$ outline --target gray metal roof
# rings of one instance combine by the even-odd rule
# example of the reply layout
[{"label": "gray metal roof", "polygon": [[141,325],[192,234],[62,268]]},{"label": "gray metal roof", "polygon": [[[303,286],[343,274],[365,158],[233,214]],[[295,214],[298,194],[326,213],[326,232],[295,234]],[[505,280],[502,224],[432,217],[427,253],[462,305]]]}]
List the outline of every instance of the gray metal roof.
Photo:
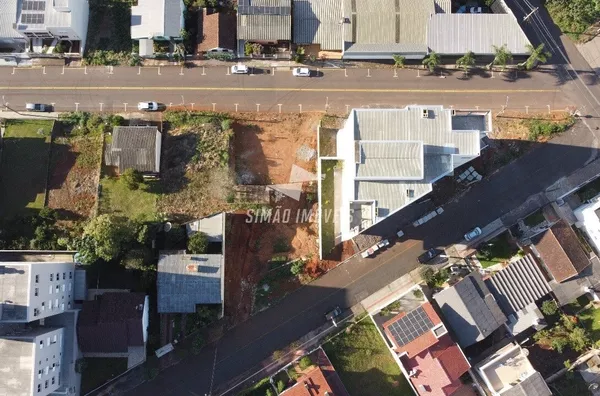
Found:
[{"label": "gray metal roof", "polygon": [[238,39],[245,40],[268,41],[291,40],[291,15],[246,15],[238,14],[237,23]]},{"label": "gray metal roof", "polygon": [[87,294],[86,270],[82,269],[76,269],[74,275],[74,300],[82,300],[80,301],[86,300]]},{"label": "gray metal roof", "polygon": [[466,347],[482,340],[488,336],[505,322],[506,318],[482,280],[480,274],[474,272],[453,286],[438,293],[434,297],[441,309],[445,318],[453,329],[462,347]]},{"label": "gray metal roof", "polygon": [[506,391],[502,392],[502,396],[549,396],[553,394],[544,380],[542,376],[539,372],[535,372],[524,380],[519,382]]},{"label": "gray metal roof", "polygon": [[31,267],[27,263],[11,265],[10,262],[0,266],[0,321],[10,321],[27,320],[27,316],[29,299],[29,286],[31,279]]},{"label": "gray metal roof", "polygon": [[158,295],[158,313],[190,313],[195,312],[196,304],[220,304],[223,300],[223,255],[215,255],[161,254],[159,258],[157,283]]},{"label": "gray metal roof", "polygon": [[[11,22],[14,23],[18,21],[20,31],[21,30],[37,30],[49,28],[71,27],[73,14],[71,11],[64,11],[58,10],[54,7],[62,7],[66,5],[60,4],[54,5],[52,0],[45,0],[45,6],[43,10],[37,10],[23,9],[23,0],[19,0],[17,18]],[[26,23],[23,15],[28,15],[41,14],[41,18],[37,19],[38,23]],[[82,15],[76,15],[76,17],[80,17]]]},{"label": "gray metal roof", "polygon": [[490,278],[484,281],[506,315],[514,314],[543,297],[552,291],[550,287],[534,260],[533,255],[528,255],[512,263],[502,270],[496,273]]},{"label": "gray metal roof", "polygon": [[183,4],[182,0],[138,0],[137,5],[132,7],[131,24],[131,35],[133,39],[139,39],[168,36],[169,37],[179,37],[181,29],[183,28],[183,13],[185,8]]},{"label": "gray metal roof", "polygon": [[294,10],[293,15],[293,30],[294,42],[297,44],[319,44],[322,50],[342,50],[342,34],[344,27],[339,23],[344,16],[342,10],[342,0],[294,0],[293,3]]},{"label": "gray metal roof", "polygon": [[359,180],[394,179],[402,180],[411,179],[423,179],[423,147],[422,142],[405,142],[365,141],[360,141],[360,158],[357,164],[356,179]]},{"label": "gray metal roof", "polygon": [[428,24],[427,44],[431,50],[441,54],[463,54],[469,51],[479,54],[493,54],[493,45],[500,46],[505,45],[514,54],[527,54],[526,44],[530,44],[513,14],[436,14],[429,19]]},{"label": "gray metal roof", "polygon": [[156,127],[142,126],[129,126],[125,127],[114,127],[112,135],[112,141],[106,145],[105,154],[105,163],[109,166],[116,166],[122,172],[129,168],[133,168],[141,172],[149,172],[158,173],[160,170],[160,157],[161,135]]},{"label": "gray metal roof", "polygon": [[438,13],[451,13],[452,4],[452,0],[434,0],[435,4],[435,12]]},{"label": "gray metal roof", "polygon": [[356,43],[346,47],[344,54],[344,59],[393,59],[393,55],[398,54],[408,55],[409,54],[413,54],[421,58],[425,56],[427,53],[428,48],[426,44],[412,43],[386,43],[378,44]]},{"label": "gray metal roof", "polygon": [[[377,200],[378,216],[384,217],[418,199],[432,190],[431,183],[452,172],[455,166],[453,155],[459,154],[472,159],[479,155],[480,141],[479,131],[452,131],[452,111],[439,106],[410,106],[404,109],[356,109],[351,113],[349,122],[354,122],[353,137],[361,149],[365,147],[370,149],[379,146],[385,147],[385,155],[396,154],[396,159],[369,159],[368,152],[363,165],[358,164],[355,175],[355,200]],[[423,108],[429,109],[429,117],[423,118]],[[418,147],[422,148],[419,154],[415,151]],[[383,156],[383,151],[377,155]]]},{"label": "gray metal roof", "polygon": [[18,0],[0,0],[0,39],[7,38],[23,38],[23,36],[13,29],[13,25],[17,20]]}]

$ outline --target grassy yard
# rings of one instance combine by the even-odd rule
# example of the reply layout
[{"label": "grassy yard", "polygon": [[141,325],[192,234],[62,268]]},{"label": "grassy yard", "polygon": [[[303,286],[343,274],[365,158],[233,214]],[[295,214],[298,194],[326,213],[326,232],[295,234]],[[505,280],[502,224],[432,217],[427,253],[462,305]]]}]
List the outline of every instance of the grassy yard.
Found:
[{"label": "grassy yard", "polygon": [[560,0],[546,0],[545,5],[549,13],[555,24],[559,27],[562,32],[572,38],[573,40],[578,41],[585,38],[584,34],[588,28],[600,18],[600,12],[596,7],[596,2],[592,0],[571,0],[567,2]]},{"label": "grassy yard", "polygon": [[578,317],[581,323],[586,329],[589,333],[593,341],[597,341],[600,340],[600,309],[595,308],[591,306],[578,313]]},{"label": "grassy yard", "polygon": [[350,394],[365,396],[377,396],[381,395],[394,396],[406,396],[414,394],[405,378],[390,353],[371,319],[367,318],[351,327],[327,343],[323,347]]},{"label": "grassy yard", "polygon": [[484,268],[507,261],[518,252],[518,247],[510,242],[508,233],[504,232],[498,236],[486,242],[482,243],[479,247],[476,255],[478,260],[479,260]]},{"label": "grassy yard", "polygon": [[157,212],[157,202],[158,194],[152,191],[158,187],[154,182],[146,183],[137,190],[129,190],[125,184],[120,182],[118,178],[112,177],[105,177],[101,179],[101,184],[100,213],[111,213],[124,216],[142,221],[149,221],[155,219]]},{"label": "grassy yard", "polygon": [[330,252],[335,246],[335,202],[334,198],[335,194],[334,187],[334,169],[338,162],[334,160],[323,160],[321,163],[321,171],[325,176],[321,183],[321,191],[320,204],[322,228],[321,231],[321,241],[322,251],[324,255]]},{"label": "grassy yard", "polygon": [[46,181],[48,169],[48,159],[53,121],[29,120],[7,120],[2,152],[2,161],[0,165],[0,217],[5,218],[19,215],[32,210],[38,210],[43,207]]},{"label": "grassy yard", "polygon": [[84,358],[85,364],[82,374],[81,394],[85,394],[89,392],[127,370],[127,358]]}]

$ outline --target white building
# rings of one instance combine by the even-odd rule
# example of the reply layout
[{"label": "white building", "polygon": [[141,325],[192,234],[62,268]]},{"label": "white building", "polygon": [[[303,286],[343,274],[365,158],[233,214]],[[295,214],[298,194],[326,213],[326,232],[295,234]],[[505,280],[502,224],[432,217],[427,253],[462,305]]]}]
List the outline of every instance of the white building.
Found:
[{"label": "white building", "polygon": [[165,40],[180,39],[182,29],[184,29],[184,16],[185,6],[182,0],[138,0],[136,5],[131,8],[131,36],[133,40],[139,40],[139,54],[142,56],[148,56],[154,53],[153,46],[154,40]]},{"label": "white building", "polygon": [[587,203],[574,210],[574,213],[577,219],[576,226],[585,232],[588,237],[588,240],[591,244],[596,252],[596,253],[600,252],[600,195],[593,198]]},{"label": "white building", "polygon": [[5,334],[0,338],[0,371],[4,380],[0,380],[0,395],[25,396],[36,395],[45,396],[59,389],[61,380],[60,372],[63,356],[63,328],[38,327],[34,329],[28,328],[21,328]]},{"label": "white building", "polygon": [[451,173],[457,168],[480,155],[480,139],[491,129],[491,114],[487,112],[458,112],[438,106],[411,105],[403,109],[353,109],[344,126],[337,134],[337,154],[335,159],[343,161],[341,188],[340,226],[341,240],[347,240],[432,191],[432,183]]},{"label": "white building", "polygon": [[87,34],[89,11],[89,5],[87,0],[5,0],[0,3],[0,44],[4,45],[21,46],[25,45],[27,50],[38,52],[46,45],[53,47],[60,41],[71,41],[73,52],[75,47],[79,52],[83,53]]},{"label": "white building", "polygon": [[0,264],[0,323],[27,323],[61,313],[72,308],[74,300],[74,287],[73,289],[75,266],[73,262],[5,262]]}]

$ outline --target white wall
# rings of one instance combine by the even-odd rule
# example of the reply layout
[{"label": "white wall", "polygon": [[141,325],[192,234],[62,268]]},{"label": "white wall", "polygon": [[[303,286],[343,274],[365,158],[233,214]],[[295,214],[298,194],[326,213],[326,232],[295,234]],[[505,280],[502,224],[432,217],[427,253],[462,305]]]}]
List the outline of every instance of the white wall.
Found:
[{"label": "white wall", "polygon": [[[28,322],[29,322],[61,313],[72,308],[74,301],[74,279],[75,263],[70,263],[43,262],[39,263],[26,263],[23,265],[30,265],[29,297],[28,312]],[[34,308],[39,309],[39,315],[34,316]]]},{"label": "white wall", "polygon": [[[34,340],[35,348],[34,346],[33,375],[33,394],[45,396],[57,389],[59,385],[60,372],[62,364],[63,342],[63,329],[56,329],[37,336]],[[41,390],[38,394],[38,384]],[[54,384],[51,383],[54,378]]]},{"label": "white wall", "polygon": [[575,225],[587,234],[591,243],[596,251],[596,252],[600,252],[600,218],[596,215],[595,211],[600,208],[600,194],[592,199],[590,203],[581,206],[573,211],[578,221]]}]

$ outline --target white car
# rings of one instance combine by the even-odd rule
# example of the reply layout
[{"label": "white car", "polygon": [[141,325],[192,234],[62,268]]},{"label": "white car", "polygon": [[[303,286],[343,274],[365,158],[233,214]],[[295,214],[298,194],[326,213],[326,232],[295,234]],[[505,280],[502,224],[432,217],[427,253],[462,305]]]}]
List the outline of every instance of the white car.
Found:
[{"label": "white car", "polygon": [[477,227],[475,227],[475,228],[468,232],[464,235],[464,238],[466,241],[470,241],[474,239],[482,234],[482,232],[481,228]]},{"label": "white car", "polygon": [[225,48],[217,47],[215,48],[213,48],[206,51],[208,53],[226,53],[233,54],[234,52],[233,50]]},{"label": "white car", "polygon": [[245,65],[242,64],[239,64],[231,66],[231,73],[234,74],[248,74],[249,72],[249,68]]},{"label": "white car", "polygon": [[293,69],[293,76],[300,77],[310,77],[311,73],[309,68],[298,67]]},{"label": "white car", "polygon": [[141,111],[157,111],[158,109],[158,103],[156,102],[139,102],[137,106],[138,110]]},{"label": "white car", "polygon": [[36,103],[26,103],[26,109],[27,111],[38,112],[43,112],[50,111],[50,106],[44,104]]}]

